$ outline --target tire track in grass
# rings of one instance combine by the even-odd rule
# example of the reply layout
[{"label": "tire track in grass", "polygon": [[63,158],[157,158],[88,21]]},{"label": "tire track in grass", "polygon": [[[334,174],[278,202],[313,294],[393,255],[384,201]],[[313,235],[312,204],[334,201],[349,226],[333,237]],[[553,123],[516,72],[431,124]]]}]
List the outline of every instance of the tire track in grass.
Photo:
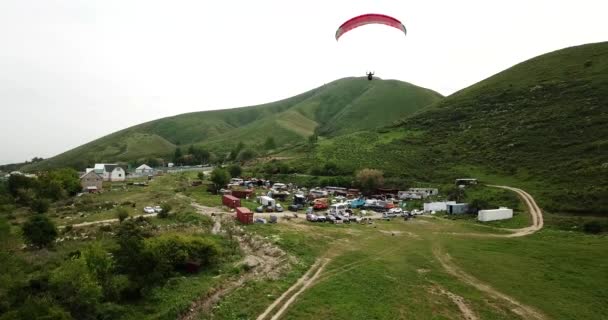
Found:
[{"label": "tire track in grass", "polygon": [[505,302],[510,306],[510,310],[524,319],[529,319],[544,320],[548,318],[539,311],[532,307],[524,304],[512,297],[500,292],[489,285],[468,274],[455,265],[448,254],[444,253],[437,247],[432,250],[434,255],[446,272],[463,282],[475,288],[493,298]]}]

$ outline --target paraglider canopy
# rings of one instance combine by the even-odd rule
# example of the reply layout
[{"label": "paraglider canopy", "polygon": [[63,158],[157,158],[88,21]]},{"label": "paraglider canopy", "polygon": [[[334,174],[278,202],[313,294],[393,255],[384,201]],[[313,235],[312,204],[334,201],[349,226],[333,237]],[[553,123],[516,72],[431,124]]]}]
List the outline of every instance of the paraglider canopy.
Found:
[{"label": "paraglider canopy", "polygon": [[365,14],[350,19],[343,23],[337,30],[335,34],[336,41],[344,34],[349,31],[358,27],[369,24],[382,24],[390,26],[398,29],[402,31],[405,35],[407,32],[405,26],[398,20],[392,17],[386,15],[380,14]]}]

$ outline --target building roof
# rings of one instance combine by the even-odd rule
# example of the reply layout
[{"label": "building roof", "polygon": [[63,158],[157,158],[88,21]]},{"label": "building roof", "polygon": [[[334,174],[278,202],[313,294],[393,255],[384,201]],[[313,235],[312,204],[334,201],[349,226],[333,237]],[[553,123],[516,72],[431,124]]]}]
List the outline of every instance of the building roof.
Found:
[{"label": "building roof", "polygon": [[80,176],[80,180],[81,179],[89,175],[94,175],[98,177],[100,180],[102,177],[98,175],[95,171],[89,171]]},{"label": "building roof", "polygon": [[137,170],[144,170],[148,171],[153,169],[152,168],[146,164],[144,164],[140,165],[140,166],[135,169]]}]

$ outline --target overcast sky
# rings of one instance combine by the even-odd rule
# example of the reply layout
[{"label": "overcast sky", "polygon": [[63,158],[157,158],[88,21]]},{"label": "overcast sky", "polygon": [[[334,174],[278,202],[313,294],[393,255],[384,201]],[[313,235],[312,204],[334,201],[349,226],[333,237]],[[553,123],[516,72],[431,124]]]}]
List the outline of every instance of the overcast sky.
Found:
[{"label": "overcast sky", "polygon": [[[363,76],[366,70],[374,70],[380,78],[402,80],[432,89],[446,95],[470,85],[524,60],[543,53],[574,45],[608,40],[607,1],[595,0],[562,1],[558,0],[460,1],[301,0],[183,1],[0,0],[0,163],[20,162],[35,156],[49,157],[120,129],[146,121],[187,112],[253,105],[289,97],[342,77]],[[334,32],[342,22],[356,15],[370,12],[388,14],[401,20],[408,30],[407,36],[387,26],[365,26],[346,34],[336,43]]]}]

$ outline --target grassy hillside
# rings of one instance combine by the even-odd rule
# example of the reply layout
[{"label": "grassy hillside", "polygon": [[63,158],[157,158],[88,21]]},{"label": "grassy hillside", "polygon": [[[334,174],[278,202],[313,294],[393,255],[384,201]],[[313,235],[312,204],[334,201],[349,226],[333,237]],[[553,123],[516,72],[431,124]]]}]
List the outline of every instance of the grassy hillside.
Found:
[{"label": "grassy hillside", "polygon": [[66,165],[82,168],[95,162],[108,161],[134,161],[154,157],[168,158],[174,150],[176,144],[187,145],[195,144],[204,146],[213,151],[226,151],[241,141],[248,145],[255,147],[260,145],[269,137],[274,137],[278,147],[293,145],[304,141],[317,130],[322,135],[331,136],[390,125],[394,120],[411,114],[443,98],[438,93],[403,82],[392,80],[377,80],[369,81],[365,78],[344,78],[291,98],[263,105],[224,110],[190,113],[156,120],[126,129],[99,139],[45,161],[27,167],[29,170]]},{"label": "grassy hillside", "polygon": [[475,175],[488,181],[505,182],[526,187],[537,196],[543,206],[551,211],[597,214],[608,214],[608,122],[608,42],[569,48],[543,55],[524,62],[452,95],[404,120],[399,125],[381,132],[361,132],[321,142],[316,150],[316,161],[331,160],[350,170],[368,166],[381,168],[390,174],[422,181],[451,179],[461,175]]}]

